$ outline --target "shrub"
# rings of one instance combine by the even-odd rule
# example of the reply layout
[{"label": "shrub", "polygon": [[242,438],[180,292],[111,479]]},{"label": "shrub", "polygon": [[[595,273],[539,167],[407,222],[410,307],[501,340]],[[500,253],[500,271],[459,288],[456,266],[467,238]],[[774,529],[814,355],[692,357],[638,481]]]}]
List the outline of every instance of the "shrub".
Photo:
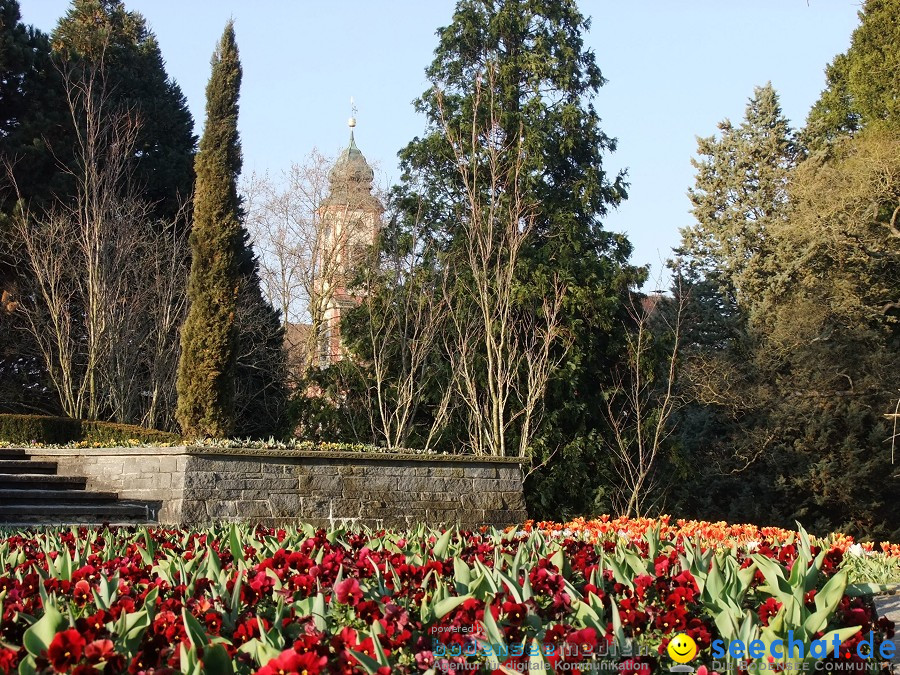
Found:
[{"label": "shrub", "polygon": [[131,441],[150,443],[175,442],[180,439],[177,435],[157,430],[144,428],[139,426],[96,421],[85,421],[69,418],[34,415],[0,414],[0,440],[7,443],[22,444],[36,443],[50,445],[80,442],[92,444],[115,445],[127,444]]},{"label": "shrub", "polygon": [[33,442],[48,444],[63,444],[79,439],[81,432],[81,421],[72,418],[17,414],[0,414],[0,439],[7,442],[27,444]]},{"label": "shrub", "polygon": [[78,440],[83,442],[119,445],[135,440],[144,443],[172,443],[180,441],[180,437],[176,434],[154,429],[149,429],[135,425],[122,424],[94,421],[81,421],[81,436]]}]

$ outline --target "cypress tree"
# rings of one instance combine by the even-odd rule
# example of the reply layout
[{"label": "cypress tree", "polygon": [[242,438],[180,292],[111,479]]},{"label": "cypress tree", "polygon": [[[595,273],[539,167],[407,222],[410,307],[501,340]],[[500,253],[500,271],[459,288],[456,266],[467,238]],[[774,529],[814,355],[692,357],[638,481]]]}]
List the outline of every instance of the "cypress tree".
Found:
[{"label": "cypress tree", "polygon": [[192,261],[188,287],[189,311],[182,332],[182,352],[179,365],[177,418],[185,434],[225,437],[231,434],[234,427],[234,398],[237,351],[237,298],[240,285],[239,247],[241,242],[240,204],[237,192],[237,181],[242,161],[237,125],[239,91],[242,74],[232,22],[228,22],[212,60],[212,72],[207,88],[206,123],[195,164],[196,180],[192,231],[190,237]]}]

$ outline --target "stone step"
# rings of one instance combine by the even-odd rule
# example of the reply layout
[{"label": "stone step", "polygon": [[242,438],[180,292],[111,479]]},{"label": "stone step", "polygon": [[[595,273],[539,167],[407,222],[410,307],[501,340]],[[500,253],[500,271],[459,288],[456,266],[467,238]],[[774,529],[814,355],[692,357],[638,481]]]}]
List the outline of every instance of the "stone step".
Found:
[{"label": "stone step", "polygon": [[45,490],[50,489],[70,489],[81,490],[85,489],[87,481],[85,477],[70,477],[54,475],[21,473],[19,474],[0,474],[0,490],[27,489]]},{"label": "stone step", "polygon": [[57,503],[71,503],[69,502],[103,504],[117,501],[119,495],[114,492],[88,492],[83,490],[51,489],[11,489],[0,492],[0,504],[42,503],[46,502]]},{"label": "stone step", "polygon": [[13,459],[27,459],[29,455],[24,449],[14,448],[0,448],[0,460]]},{"label": "stone step", "polygon": [[52,504],[21,503],[17,504],[0,504],[0,523],[5,527],[16,525],[24,525],[113,524],[146,524],[156,522],[157,515],[154,508],[147,504],[139,502],[119,502],[106,504],[60,503]]},{"label": "stone step", "polygon": [[57,462],[35,461],[31,461],[27,459],[4,459],[0,458],[0,474],[55,474],[57,470]]}]

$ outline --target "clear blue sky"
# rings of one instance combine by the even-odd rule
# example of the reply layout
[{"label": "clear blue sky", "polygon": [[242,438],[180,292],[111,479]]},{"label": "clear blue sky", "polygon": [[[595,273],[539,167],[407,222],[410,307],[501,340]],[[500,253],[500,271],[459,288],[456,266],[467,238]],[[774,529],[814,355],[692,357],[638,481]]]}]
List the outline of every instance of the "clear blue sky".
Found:
[{"label": "clear blue sky", "polygon": [[[824,85],[824,66],[848,47],[861,3],[849,0],[579,0],[580,10],[593,19],[585,44],[594,51],[607,82],[596,99],[605,132],[619,140],[618,151],[606,158],[607,170],[627,168],[631,184],[630,198],[605,220],[608,229],[626,232],[635,246],[634,263],[651,264],[656,272],[678,240],[678,228],[691,223],[686,192],[693,182],[692,159],[698,135],[711,135],[722,118],[740,119],[753,87],[771,80],[792,123],[799,126]],[[435,31],[451,22],[454,0],[179,0],[126,0],[127,7],[141,12],[159,40],[169,73],[182,87],[199,128],[203,122],[204,93],[212,51],[227,19],[233,16],[244,70],[240,124],[246,171],[277,172],[304,157],[314,146],[333,156],[346,144],[350,96],[355,97],[359,111],[356,137],[361,151],[393,181],[399,177],[395,153],[424,128],[424,121],[414,111],[410,102],[428,87],[424,74],[437,42]],[[23,20],[49,32],[69,5],[68,0],[21,0]]]}]

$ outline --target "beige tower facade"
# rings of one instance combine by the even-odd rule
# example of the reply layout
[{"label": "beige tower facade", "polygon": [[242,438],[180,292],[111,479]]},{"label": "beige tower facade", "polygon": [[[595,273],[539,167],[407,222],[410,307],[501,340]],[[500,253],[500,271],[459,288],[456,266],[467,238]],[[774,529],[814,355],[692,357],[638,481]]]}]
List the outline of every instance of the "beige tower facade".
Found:
[{"label": "beige tower facade", "polygon": [[325,367],[341,359],[343,355],[340,328],[342,313],[362,302],[362,297],[351,289],[352,281],[361,261],[373,244],[380,228],[384,207],[372,193],[374,173],[356,144],[354,136],[355,119],[350,118],[350,145],[342,152],[329,175],[330,191],[319,210],[321,233],[319,237],[319,265],[315,286],[322,319],[317,340],[319,366]]}]

